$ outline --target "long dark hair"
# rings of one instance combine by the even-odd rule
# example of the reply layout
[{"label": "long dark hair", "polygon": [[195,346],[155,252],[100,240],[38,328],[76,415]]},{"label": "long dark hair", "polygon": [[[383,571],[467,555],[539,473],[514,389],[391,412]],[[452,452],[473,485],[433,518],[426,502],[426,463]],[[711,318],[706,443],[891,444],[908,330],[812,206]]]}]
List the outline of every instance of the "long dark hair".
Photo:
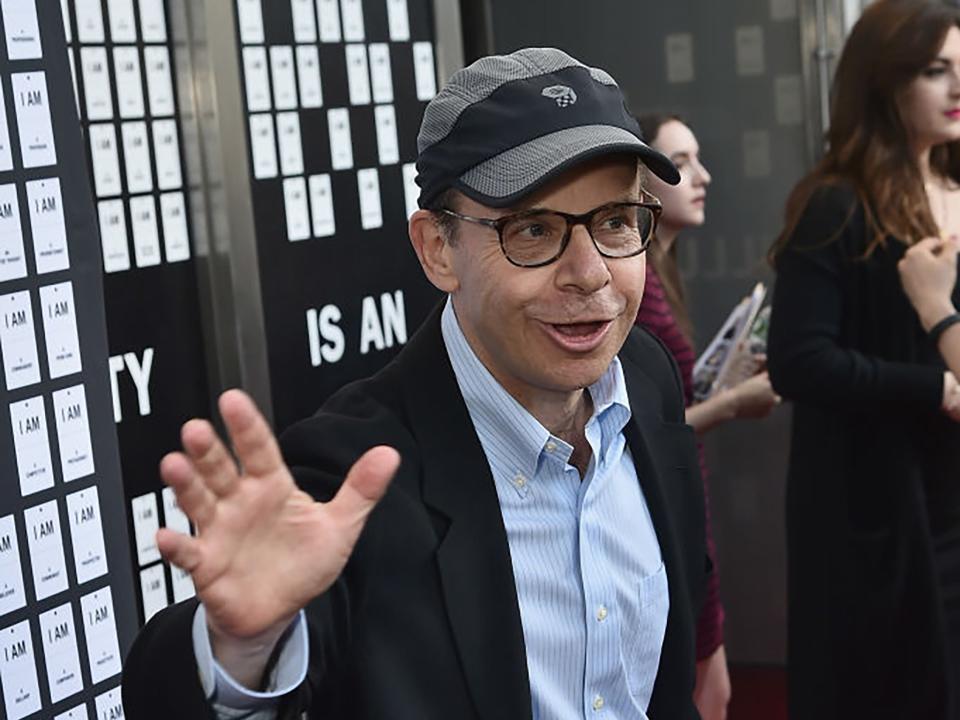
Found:
[{"label": "long dark hair", "polygon": [[[693,327],[686,301],[686,292],[677,260],[676,242],[668,250],[655,238],[647,252],[648,260],[659,278],[664,289],[666,299],[681,331],[689,343],[693,341]],[[661,127],[671,121],[684,122],[680,115],[673,113],[650,113],[637,116],[646,143],[654,143]]]},{"label": "long dark hair", "polygon": [[[833,84],[827,152],[820,162],[791,192],[786,205],[784,229],[768,254],[772,264],[786,245],[815,190],[825,185],[852,184],[864,210],[869,235],[864,253],[867,257],[891,235],[907,244],[939,232],[929,206],[921,172],[910,149],[908,134],[897,107],[897,95],[935,59],[951,27],[960,27],[960,9],[938,0],[877,0],[866,8],[844,45]],[[944,177],[960,182],[960,142],[950,142],[932,148],[930,168]]]}]

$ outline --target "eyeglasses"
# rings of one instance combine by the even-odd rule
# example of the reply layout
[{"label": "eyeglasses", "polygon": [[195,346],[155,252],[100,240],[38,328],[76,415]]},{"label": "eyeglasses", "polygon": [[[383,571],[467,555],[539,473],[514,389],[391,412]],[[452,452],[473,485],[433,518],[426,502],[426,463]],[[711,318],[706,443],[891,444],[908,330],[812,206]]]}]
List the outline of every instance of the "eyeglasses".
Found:
[{"label": "eyeglasses", "polygon": [[638,255],[647,249],[655,232],[662,206],[654,196],[645,194],[642,202],[616,202],[603,205],[583,214],[578,215],[548,210],[534,209],[511,214],[496,219],[471,217],[446,208],[438,208],[438,212],[466,221],[492,228],[498,232],[501,249],[508,262],[520,267],[539,267],[552,263],[560,257],[566,248],[576,225],[584,225],[600,254],[607,258],[625,258]]}]

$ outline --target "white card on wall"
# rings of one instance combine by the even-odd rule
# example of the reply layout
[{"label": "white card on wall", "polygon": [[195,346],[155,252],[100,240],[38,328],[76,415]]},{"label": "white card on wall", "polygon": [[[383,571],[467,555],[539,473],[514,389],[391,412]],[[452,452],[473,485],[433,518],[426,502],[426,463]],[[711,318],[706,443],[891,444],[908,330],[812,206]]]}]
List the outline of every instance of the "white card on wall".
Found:
[{"label": "white card on wall", "polygon": [[105,42],[104,26],[100,0],[73,0],[77,18],[77,34],[80,44],[99,44]]},{"label": "white card on wall", "polygon": [[419,188],[415,181],[417,173],[415,163],[408,163],[403,165],[402,169],[406,212],[408,219],[418,208]]},{"label": "white card on wall", "polygon": [[770,9],[771,19],[775,21],[791,20],[797,17],[797,0],[770,0]]},{"label": "white card on wall", "polygon": [[84,47],[80,49],[81,68],[87,117],[88,121],[109,120],[113,117],[112,100],[106,49],[102,47]]},{"label": "white card on wall", "polygon": [[801,75],[780,75],[775,77],[774,88],[775,106],[777,121],[780,125],[795,126],[802,124],[804,112],[803,105],[803,88]]},{"label": "white card on wall", "polygon": [[270,46],[271,80],[273,85],[274,105],[277,110],[295,109],[297,105],[297,94],[293,50],[291,46]]},{"label": "white card on wall", "polygon": [[7,109],[2,88],[0,86],[0,171],[8,171],[13,169],[13,162],[12,147],[10,142],[8,121],[7,116]]},{"label": "white card on wall", "polygon": [[54,165],[57,161],[45,72],[37,72],[12,74],[11,80],[18,125],[21,153],[24,167],[30,168]]},{"label": "white card on wall", "polygon": [[159,235],[156,214],[155,202],[152,195],[147,195],[130,198],[130,209],[135,261],[138,267],[148,267],[161,263]]},{"label": "white card on wall", "polygon": [[167,39],[166,22],[164,4],[164,0],[139,0],[141,35],[144,43],[165,43]]},{"label": "white card on wall", "polygon": [[276,120],[276,128],[280,157],[281,172],[284,176],[295,175],[303,175],[304,167],[299,116],[298,112],[277,113]]},{"label": "white card on wall", "polygon": [[371,99],[370,86],[370,76],[368,66],[366,47],[361,44],[347,44],[345,48],[345,58],[347,70],[350,104],[355,105],[362,105],[369,104]]},{"label": "white card on wall", "polygon": [[58,178],[41,179],[26,183],[37,272],[41,274],[69,268],[69,258],[60,183]]},{"label": "white card on wall", "polygon": [[310,202],[313,225],[313,237],[325,237],[334,235],[336,230],[333,199],[332,194],[331,180],[329,174],[322,174],[309,177]]},{"label": "white card on wall", "polygon": [[79,705],[71,709],[55,716],[54,720],[89,720],[86,707],[85,705]]},{"label": "white card on wall", "polygon": [[155,614],[167,606],[167,592],[163,564],[158,564],[140,571],[140,581],[144,615],[144,621],[148,622]]},{"label": "white card on wall", "polygon": [[159,521],[156,494],[151,492],[131,499],[131,506],[137,552],[138,564],[142,566],[159,561],[161,557],[155,541],[156,533],[160,526]]},{"label": "white card on wall", "polygon": [[60,0],[63,23],[65,34],[65,38],[68,45],[73,42],[70,15],[70,9],[68,4],[68,0]]},{"label": "white card on wall", "polygon": [[19,720],[40,710],[42,706],[37,675],[37,659],[35,654],[28,619],[0,631],[0,685],[2,685],[7,720]]},{"label": "white card on wall", "polygon": [[81,355],[72,282],[67,282],[41,287],[39,291],[47,353],[49,376],[54,379],[81,371]]},{"label": "white card on wall", "polygon": [[310,225],[306,181],[302,176],[294,178],[284,178],[283,187],[288,240],[292,242],[304,240],[310,237]]},{"label": "white card on wall", "polygon": [[139,53],[137,47],[114,47],[113,52],[119,112],[120,117],[125,119],[142,118],[145,112],[141,77]]},{"label": "white card on wall", "polygon": [[742,139],[744,163],[744,175],[748,178],[765,178],[771,175],[770,134],[765,130],[749,130],[743,132]]},{"label": "white card on wall", "polygon": [[15,184],[0,185],[0,282],[25,277],[27,273],[17,188]]},{"label": "white card on wall", "polygon": [[291,0],[291,4],[294,36],[295,42],[300,43],[315,43],[317,39],[316,16],[315,11],[314,0]]},{"label": "white card on wall", "polygon": [[328,129],[329,133],[332,169],[337,170],[349,169],[353,167],[353,159],[349,112],[346,108],[336,108],[328,111]]},{"label": "white card on wall", "polygon": [[412,47],[418,101],[428,101],[436,95],[436,71],[434,63],[433,45],[429,42],[415,42]]},{"label": "white card on wall", "polygon": [[106,574],[108,569],[98,491],[96,485],[67,496],[67,505],[77,582],[81,584]]},{"label": "white card on wall", "polygon": [[375,120],[379,159],[380,165],[389,165],[399,163],[399,150],[396,123],[395,110],[393,105],[380,105],[375,108]]},{"label": "white card on wall", "polygon": [[741,76],[751,76],[762,75],[765,71],[764,29],[758,25],[736,27],[735,35],[737,74]]},{"label": "white card on wall", "polygon": [[270,93],[269,74],[266,49],[262,46],[250,46],[242,48],[242,54],[244,66],[244,77],[246,93],[247,109],[250,113],[270,110],[272,106]]},{"label": "white card on wall", "polygon": [[69,602],[41,614],[39,620],[50,698],[52,703],[56,703],[83,690],[83,683],[77,641],[77,636],[72,607]]},{"label": "white card on wall", "polygon": [[189,573],[182,569],[174,565],[170,565],[174,603],[177,603],[195,596],[195,586]]},{"label": "white card on wall", "polygon": [[84,386],[81,384],[54,392],[53,401],[63,481],[69,482],[92,474],[95,470],[86,400]]},{"label": "white card on wall", "polygon": [[147,124],[143,121],[127,122],[122,124],[121,131],[127,178],[128,193],[145,193],[153,190],[153,182],[149,143],[147,135]]},{"label": "white card on wall", "polygon": [[172,488],[168,487],[164,487],[161,492],[162,501],[164,512],[164,527],[186,535],[191,535],[190,520],[177,503],[176,496]]},{"label": "white card on wall", "polygon": [[157,183],[159,190],[171,190],[183,187],[178,134],[176,121],[170,119],[153,121],[154,156],[156,160]]},{"label": "white card on wall", "polygon": [[168,263],[180,262],[189,259],[190,255],[189,236],[188,231],[184,196],[182,192],[173,192],[160,195],[160,207],[164,239],[165,258]]},{"label": "white card on wall", "polygon": [[68,579],[63,547],[63,539],[56,499],[49,502],[24,510],[24,519],[28,543],[36,599],[39,601],[63,591],[68,588]]},{"label": "white card on wall", "polygon": [[98,123],[89,125],[88,130],[91,153],[95,192],[98,197],[107,197],[121,195],[122,189],[115,126],[111,123]]},{"label": "white card on wall", "polygon": [[693,54],[693,39],[691,33],[668,34],[665,38],[666,67],[667,79],[668,83],[684,83],[693,81],[695,76]]},{"label": "white card on wall", "polygon": [[54,481],[44,400],[42,396],[38,396],[10,404],[10,415],[21,495],[26,496],[53,487]]},{"label": "white card on wall", "polygon": [[0,4],[5,32],[8,60],[38,59],[42,57],[42,48],[37,15],[36,0],[3,0]]},{"label": "white card on wall", "polygon": [[410,37],[409,16],[407,4],[407,0],[386,0],[387,4],[389,29],[391,41],[409,41]]},{"label": "white card on wall", "polygon": [[135,43],[137,39],[137,31],[134,13],[133,0],[107,0],[107,7],[111,39],[113,44],[126,43]]},{"label": "white card on wall", "polygon": [[264,29],[261,0],[237,0],[237,9],[240,34],[242,44],[264,44]]},{"label": "white card on wall", "polygon": [[338,0],[316,0],[319,34],[321,42],[341,42],[341,31],[340,14]]},{"label": "white card on wall", "polygon": [[124,709],[122,704],[121,691],[120,686],[96,697],[95,705],[96,707],[96,720],[124,720]]},{"label": "white card on wall", "polygon": [[75,53],[72,48],[68,48],[68,56],[74,95],[75,105],[78,116],[80,116],[79,92],[78,88],[75,58]]},{"label": "white card on wall", "polygon": [[376,43],[369,46],[369,61],[372,80],[372,93],[374,102],[379,104],[386,103],[392,103],[394,98],[389,45],[385,43]]},{"label": "white card on wall", "polygon": [[36,343],[34,322],[29,290],[22,291],[0,296],[0,353],[3,357],[4,370],[7,390],[12,390],[39,382],[40,374]]},{"label": "white card on wall", "polygon": [[381,227],[383,223],[378,171],[376,167],[358,170],[357,175],[360,203],[361,225],[364,230]]},{"label": "white card on wall", "polygon": [[131,266],[123,201],[117,199],[108,201],[101,201],[98,205],[98,212],[101,237],[104,272],[110,273],[129,270]]},{"label": "white card on wall", "polygon": [[101,682],[121,672],[121,658],[117,634],[111,588],[108,586],[82,597],[80,603],[84,626],[87,651],[91,679],[94,684]]},{"label": "white card on wall", "polygon": [[346,42],[363,42],[365,33],[362,0],[341,0],[341,14],[343,30],[343,40]]},{"label": "white card on wall", "polygon": [[319,57],[319,52],[317,47],[313,45],[307,46],[297,46],[296,53],[297,73],[301,107],[309,109],[322,107],[323,99]]},{"label": "white card on wall", "polygon": [[13,515],[9,515],[0,519],[0,617],[26,605],[26,599],[15,519]]},{"label": "white card on wall", "polygon": [[143,51],[145,64],[150,112],[154,118],[172,116],[175,111],[174,95],[169,52],[166,46],[159,45],[145,47]]},{"label": "white card on wall", "polygon": [[276,177],[278,172],[277,154],[274,133],[274,123],[271,113],[251,115],[249,119],[251,138],[251,147],[254,176],[257,180]]}]

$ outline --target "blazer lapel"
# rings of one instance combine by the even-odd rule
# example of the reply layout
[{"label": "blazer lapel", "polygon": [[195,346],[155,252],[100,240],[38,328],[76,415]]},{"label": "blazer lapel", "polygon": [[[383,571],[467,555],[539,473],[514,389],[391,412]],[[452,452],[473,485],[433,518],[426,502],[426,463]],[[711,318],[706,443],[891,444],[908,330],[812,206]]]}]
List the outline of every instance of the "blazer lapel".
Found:
[{"label": "blazer lapel", "polygon": [[524,642],[508,542],[490,469],[459,390],[443,344],[438,311],[423,325],[418,343],[409,343],[405,370],[410,380],[405,389],[412,427],[424,464],[423,501],[443,518],[440,525],[447,524],[436,555],[448,616],[462,665],[479,716],[485,720],[530,718],[532,710]]}]

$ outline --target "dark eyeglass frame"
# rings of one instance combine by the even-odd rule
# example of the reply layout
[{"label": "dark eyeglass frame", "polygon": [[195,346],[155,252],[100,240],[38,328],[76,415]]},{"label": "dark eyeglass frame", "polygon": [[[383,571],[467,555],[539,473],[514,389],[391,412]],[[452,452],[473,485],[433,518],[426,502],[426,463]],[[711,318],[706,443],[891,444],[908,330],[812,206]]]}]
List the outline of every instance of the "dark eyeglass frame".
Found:
[{"label": "dark eyeglass frame", "polygon": [[[501,250],[507,261],[518,267],[532,268],[541,267],[553,263],[562,255],[569,243],[574,226],[583,225],[600,255],[610,259],[618,259],[634,257],[647,250],[655,234],[659,219],[662,213],[662,205],[658,199],[648,193],[644,193],[642,201],[620,201],[607,203],[582,214],[572,214],[544,208],[535,208],[510,214],[497,218],[479,218],[462,214],[447,208],[438,208],[434,211],[465,221],[491,228],[497,231]],[[546,260],[535,263],[520,263],[511,258],[505,248],[503,230],[509,223],[529,217],[540,215],[547,213],[561,217],[566,221],[566,230],[556,254]],[[601,248],[591,232],[592,223],[595,216],[616,207],[626,207],[645,208],[651,211],[653,219],[649,235],[643,240],[640,249],[626,255],[610,255]]]}]

